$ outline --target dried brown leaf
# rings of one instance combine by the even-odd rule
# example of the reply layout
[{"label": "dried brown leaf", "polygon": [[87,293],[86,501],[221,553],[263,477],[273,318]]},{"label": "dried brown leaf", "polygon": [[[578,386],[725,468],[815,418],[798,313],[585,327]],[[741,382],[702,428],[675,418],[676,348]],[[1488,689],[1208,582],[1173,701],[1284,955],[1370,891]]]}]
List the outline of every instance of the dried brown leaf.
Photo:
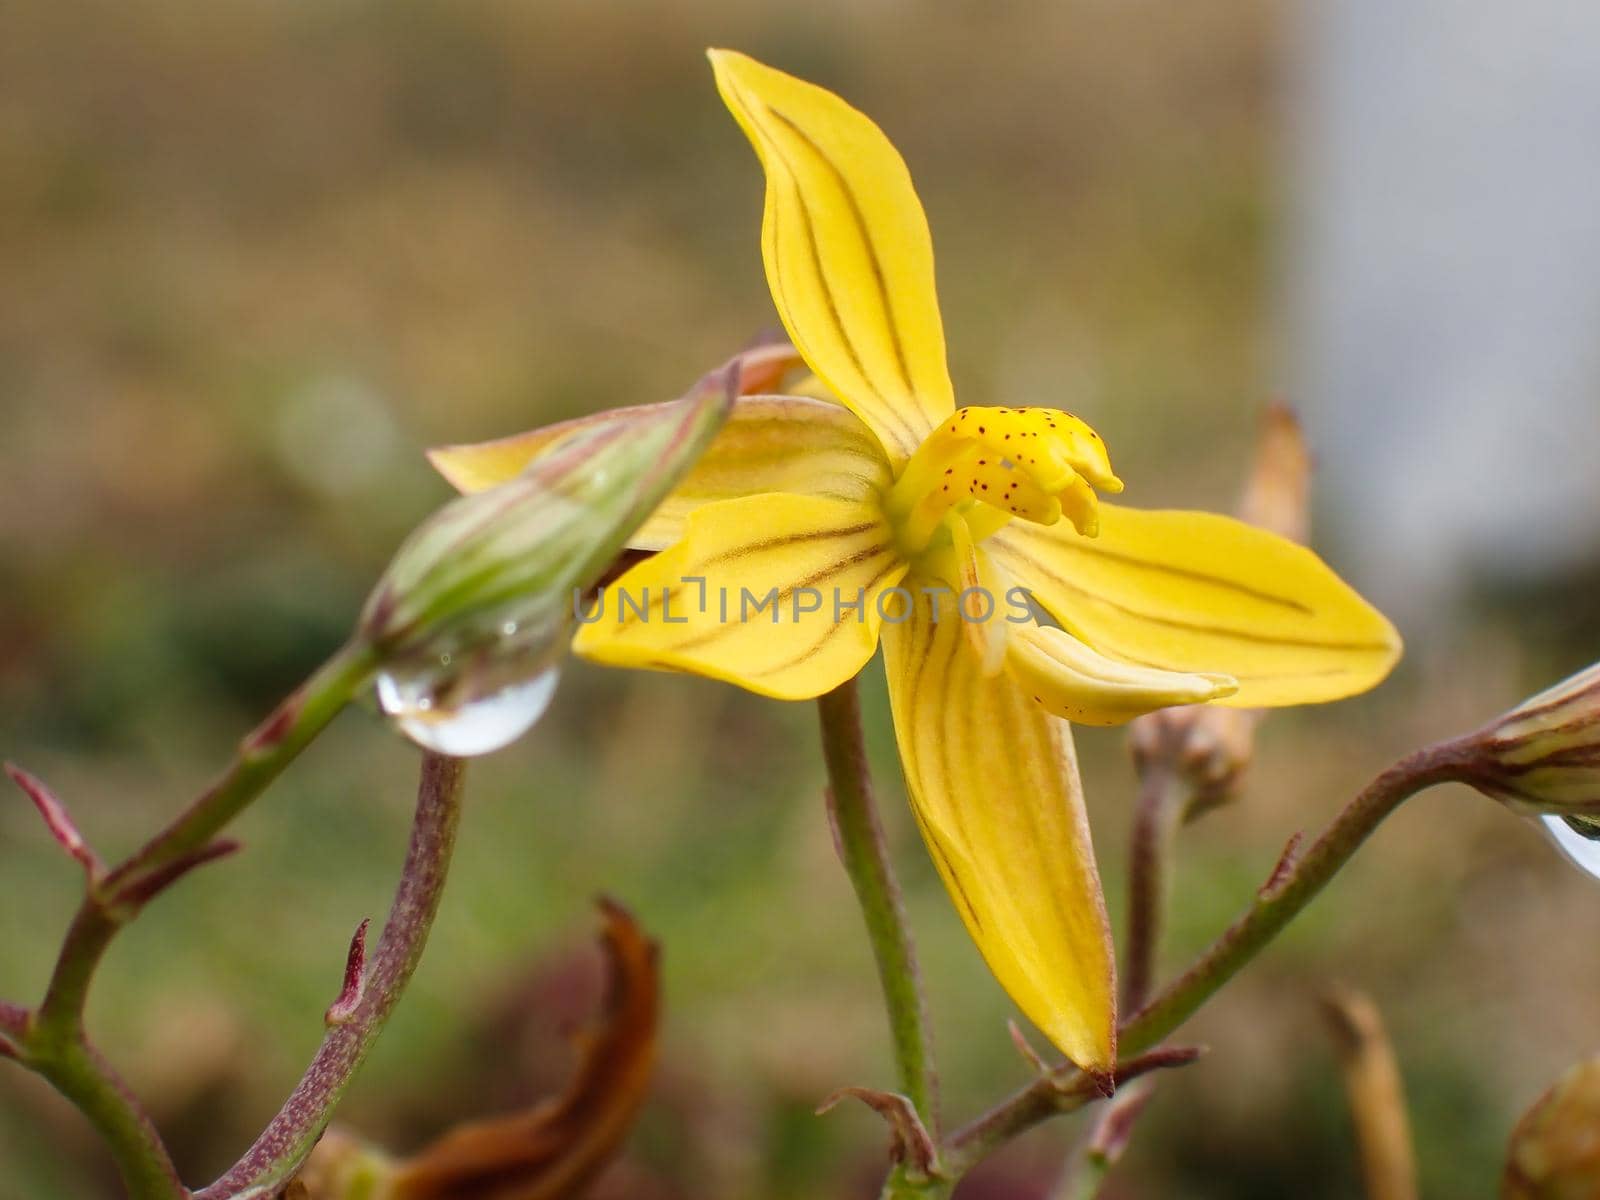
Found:
[{"label": "dried brown leaf", "polygon": [[395,1200],[567,1200],[580,1196],[606,1165],[631,1125],[648,1089],[655,1060],[659,1004],[658,949],[622,907],[603,900],[603,944],[608,956],[609,974],[604,1010],[596,1026],[583,1037],[581,1062],[567,1091],[524,1112],[462,1124],[398,1165],[385,1193]]}]

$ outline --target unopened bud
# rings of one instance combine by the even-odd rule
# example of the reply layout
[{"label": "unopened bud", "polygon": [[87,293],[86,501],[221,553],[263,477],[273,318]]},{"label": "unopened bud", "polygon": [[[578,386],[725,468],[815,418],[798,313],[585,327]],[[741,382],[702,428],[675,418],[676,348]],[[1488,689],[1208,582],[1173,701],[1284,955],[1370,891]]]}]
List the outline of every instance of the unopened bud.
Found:
[{"label": "unopened bud", "polygon": [[1253,759],[1255,729],[1261,718],[1260,711],[1204,706],[1163,709],[1140,717],[1130,725],[1129,745],[1136,767],[1141,776],[1162,765],[1174,771],[1188,786],[1189,796],[1184,815],[1188,820],[1229,800],[1235,794],[1239,781]]},{"label": "unopened bud", "polygon": [[1586,1200],[1600,1194],[1600,1111],[1600,1057],[1576,1065],[1532,1106],[1517,1125],[1510,1141],[1501,1195],[1506,1200]]},{"label": "unopened bud", "polygon": [[428,518],[402,545],[369,598],[361,619],[360,634],[380,657],[379,701],[412,739],[444,754],[469,755],[496,749],[518,736],[541,715],[553,689],[556,665],[565,653],[576,596],[594,584],[640,526],[699,456],[726,419],[738,386],[735,370],[710,374],[679,402],[630,410],[628,417],[574,432],[543,449],[518,476],[502,485],[461,497]]},{"label": "unopened bud", "polygon": [[1467,743],[1468,763],[1464,780],[1494,798],[1523,809],[1572,817],[1600,817],[1600,667],[1598,663],[1528,700],[1485,727]]}]

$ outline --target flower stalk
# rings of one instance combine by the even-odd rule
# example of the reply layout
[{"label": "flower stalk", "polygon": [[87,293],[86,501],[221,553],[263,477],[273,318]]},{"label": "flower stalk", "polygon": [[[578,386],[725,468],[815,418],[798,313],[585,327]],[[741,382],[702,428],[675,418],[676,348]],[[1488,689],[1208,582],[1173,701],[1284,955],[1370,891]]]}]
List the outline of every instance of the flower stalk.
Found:
[{"label": "flower stalk", "polygon": [[1182,774],[1169,764],[1155,762],[1142,772],[1130,839],[1127,944],[1122,977],[1124,1011],[1137,1011],[1148,998],[1152,988],[1173,873],[1174,839],[1195,790]]},{"label": "flower stalk", "polygon": [[[1348,804],[1302,855],[1295,839],[1249,907],[1195,962],[1119,1028],[1119,1046],[1124,1057],[1115,1074],[1117,1083],[1152,1069],[1191,1062],[1197,1052],[1152,1048],[1180,1026],[1276,937],[1346,864],[1376,828],[1408,798],[1438,783],[1464,781],[1471,764],[1470,740],[1458,738],[1413,752],[1382,773]],[[1005,1143],[1046,1119],[1081,1107],[1095,1098],[1092,1077],[1063,1068],[1024,1086],[949,1140],[943,1162],[947,1172],[955,1179]]]},{"label": "flower stalk", "polygon": [[871,942],[886,1003],[901,1086],[926,1128],[938,1137],[938,1095],[936,1066],[913,940],[874,799],[861,726],[861,712],[856,680],[851,679],[818,699],[824,754],[830,783],[827,794],[828,812],[840,857],[855,890]]},{"label": "flower stalk", "polygon": [[[18,1021],[16,1010],[5,1014],[6,1034],[21,1061],[49,1081],[84,1113],[105,1140],[132,1200],[179,1200],[186,1195],[156,1128],[124,1082],[89,1043],[84,1028],[84,1008],[96,970],[116,935],[151,899],[190,870],[234,848],[234,843],[216,840],[216,834],[264,790],[370,678],[375,663],[369,650],[354,642],[340,650],[240,745],[233,761],[214,784],[139,851],[111,870],[89,869],[84,899],[68,928],[41,1005]],[[74,856],[98,869],[85,845]]]},{"label": "flower stalk", "polygon": [[1304,853],[1279,863],[1268,883],[1260,889],[1248,909],[1182,974],[1124,1024],[1119,1037],[1125,1053],[1138,1053],[1155,1045],[1182,1024],[1273,939],[1324,888],[1382,822],[1412,795],[1436,784],[1461,779],[1468,758],[1461,741],[1449,741],[1415,751],[1379,775],[1343,809]]},{"label": "flower stalk", "polygon": [[[194,1200],[247,1200],[275,1195],[300,1169],[328,1125],[337,1106],[395,1008],[418,963],[439,906],[459,823],[465,762],[430,753],[424,755],[415,817],[402,876],[381,938],[359,986],[359,1000],[330,1027],[314,1059],[287,1101],[244,1156],[214,1183],[194,1194]],[[355,991],[347,973],[342,997]]]},{"label": "flower stalk", "polygon": [[[959,1178],[996,1150],[1040,1122],[1055,1115],[1076,1111],[1105,1097],[1102,1080],[1087,1074],[1069,1070],[1040,1077],[1034,1084],[996,1106],[954,1134],[946,1147],[945,1170],[954,1178]],[[1195,1047],[1168,1047],[1125,1059],[1114,1070],[1112,1082],[1118,1087],[1156,1070],[1185,1066],[1197,1059],[1204,1051]]]}]

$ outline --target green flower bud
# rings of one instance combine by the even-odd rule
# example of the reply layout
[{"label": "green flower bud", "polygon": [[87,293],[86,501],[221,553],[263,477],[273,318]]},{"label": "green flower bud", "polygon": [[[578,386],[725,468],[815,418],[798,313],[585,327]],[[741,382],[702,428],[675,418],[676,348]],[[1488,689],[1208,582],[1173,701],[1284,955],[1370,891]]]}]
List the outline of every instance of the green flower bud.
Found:
[{"label": "green flower bud", "polygon": [[1470,743],[1469,767],[1464,779],[1494,798],[1523,809],[1572,817],[1600,817],[1600,664],[1575,675],[1519,705],[1481,730]]},{"label": "green flower bud", "polygon": [[364,608],[358,633],[380,656],[379,701],[411,739],[443,753],[466,755],[497,749],[529,728],[548,704],[572,624],[576,596],[594,585],[639,527],[698,458],[727,417],[738,386],[736,369],[707,375],[688,396],[671,403],[619,411],[550,443],[518,475],[502,485],[459,498],[439,510],[408,537],[382,576]]}]

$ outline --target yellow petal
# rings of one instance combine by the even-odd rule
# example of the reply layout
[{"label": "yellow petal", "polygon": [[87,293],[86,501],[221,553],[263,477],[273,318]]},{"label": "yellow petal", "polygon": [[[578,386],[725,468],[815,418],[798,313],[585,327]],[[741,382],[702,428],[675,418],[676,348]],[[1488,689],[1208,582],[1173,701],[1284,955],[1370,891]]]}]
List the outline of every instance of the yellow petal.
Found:
[{"label": "yellow petal", "polygon": [[895,586],[906,571],[889,526],[875,505],[821,496],[770,494],[711,503],[690,514],[682,541],[630,570],[604,591],[573,642],[577,654],[611,666],[685,671],[731,682],[757,693],[784,699],[810,699],[828,691],[857,673],[874,652],[881,623],[879,593]]},{"label": "yellow petal", "polygon": [[906,460],[935,425],[954,410],[935,286],[933,255],[926,219],[902,158],[874,122],[828,91],[775,70],[735,52],[714,49],[710,54],[720,93],[755,148],[767,178],[762,254],[774,303],[797,349],[828,386],[875,431],[895,465]]},{"label": "yellow petal", "polygon": [[1223,697],[1237,691],[1237,684],[1228,676],[1174,672],[1128,664],[1107,658],[1062,629],[1033,625],[1012,626],[1007,646],[1007,664],[1019,686],[1054,715],[1076,723],[1101,726],[1117,725],[1160,708],[1199,703]]},{"label": "yellow petal", "polygon": [[[769,492],[797,492],[863,502],[890,484],[890,468],[873,436],[853,414],[833,403],[799,396],[740,396],[727,423],[698,462],[628,543],[636,549],[659,550],[682,538],[685,520],[695,509],[710,502]],[[485,443],[437,448],[428,452],[431,462],[451,484],[468,493],[495,486],[516,476],[541,450],[573,432],[623,424],[636,419],[640,411],[663,406],[639,406],[612,410]]]},{"label": "yellow petal", "polygon": [[895,727],[912,804],[933,859],[964,921],[993,973],[1028,1018],[1080,1067],[1106,1071],[1115,1059],[1114,966],[1110,935],[1068,726],[1037,706],[1005,673],[990,676],[963,631],[953,595],[931,595],[913,586],[917,601],[908,620],[882,629]]},{"label": "yellow petal", "polygon": [[1067,629],[1100,652],[1129,663],[1172,671],[1231,676],[1239,690],[1219,702],[1234,707],[1280,706],[1333,700],[1365,691],[1384,679],[1400,655],[1400,640],[1393,626],[1308,549],[1233,519],[1210,513],[1136,510],[1103,503],[1099,537],[1083,538],[1065,522],[1046,527],[1013,522],[985,543],[993,556]]}]

